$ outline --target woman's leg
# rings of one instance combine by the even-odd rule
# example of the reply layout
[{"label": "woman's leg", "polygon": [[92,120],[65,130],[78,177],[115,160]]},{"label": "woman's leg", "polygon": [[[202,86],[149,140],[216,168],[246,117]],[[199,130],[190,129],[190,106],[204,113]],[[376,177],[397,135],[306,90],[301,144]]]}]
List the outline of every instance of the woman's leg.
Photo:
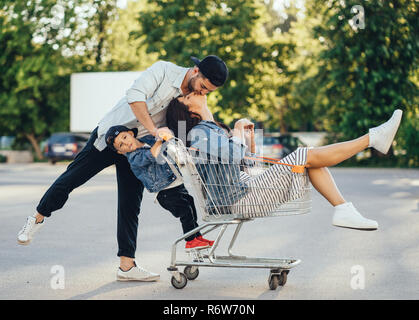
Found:
[{"label": "woman's leg", "polygon": [[307,168],[308,175],[313,186],[320,194],[334,206],[334,212],[332,224],[336,226],[350,228],[365,230],[374,230],[378,228],[378,224],[376,221],[365,218],[358,212],[351,202],[346,202],[337,187],[331,174],[327,168]]},{"label": "woman's leg", "polygon": [[[346,202],[336,185],[332,176],[327,167],[316,167],[314,166],[325,164],[333,165],[342,161],[362,150],[365,136],[363,137],[350,141],[318,148],[309,149],[307,153],[308,164],[313,167],[308,166],[307,171],[311,182],[313,186],[330,204],[334,206],[334,212],[332,224],[336,226],[364,230],[374,230],[378,228],[378,222],[365,218],[358,212],[351,202]],[[341,155],[336,156],[332,153],[337,153]],[[311,156],[311,163],[308,162]],[[310,150],[315,152],[310,154]],[[328,155],[331,158],[327,159]]]},{"label": "woman's leg", "polygon": [[342,204],[346,202],[335,183],[333,178],[328,168],[309,168],[307,169],[310,181],[314,188],[327,200],[328,200],[331,205],[336,206]]},{"label": "woman's leg", "polygon": [[318,147],[310,148],[307,154],[307,163],[306,167],[311,168],[317,168],[328,167],[336,165],[353,156],[367,148],[369,145],[369,135],[368,134],[356,139],[344,142]]},{"label": "woman's leg", "polygon": [[362,136],[356,139],[340,143],[310,149],[307,156],[307,168],[313,168],[328,167],[336,165],[362,151],[368,147],[372,147],[385,154],[387,153],[392,143],[400,123],[402,115],[402,111],[398,109],[394,111],[392,116],[388,121],[377,127],[369,129],[369,133]]}]

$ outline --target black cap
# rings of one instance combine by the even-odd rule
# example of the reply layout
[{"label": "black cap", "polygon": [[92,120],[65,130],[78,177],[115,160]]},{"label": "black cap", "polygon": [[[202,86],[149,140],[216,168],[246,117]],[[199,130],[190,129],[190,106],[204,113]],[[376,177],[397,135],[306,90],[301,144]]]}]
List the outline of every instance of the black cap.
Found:
[{"label": "black cap", "polygon": [[136,137],[138,133],[138,129],[136,128],[130,129],[126,127],[121,125],[116,125],[118,126],[112,126],[107,132],[105,136],[105,140],[108,147],[109,147],[113,150],[116,151],[115,147],[114,146],[114,141],[117,136],[122,132],[132,131],[134,133],[134,137]]},{"label": "black cap", "polygon": [[228,76],[228,69],[226,65],[223,60],[218,57],[214,55],[210,55],[206,57],[201,61],[195,57],[191,57],[191,59],[199,69],[204,76],[214,85],[218,87],[224,84]]}]

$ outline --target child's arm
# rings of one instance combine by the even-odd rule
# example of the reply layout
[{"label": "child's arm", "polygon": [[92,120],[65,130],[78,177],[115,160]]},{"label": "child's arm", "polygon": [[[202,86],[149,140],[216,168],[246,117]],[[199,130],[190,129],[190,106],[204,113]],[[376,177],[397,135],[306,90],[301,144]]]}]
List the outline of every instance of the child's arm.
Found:
[{"label": "child's arm", "polygon": [[153,146],[151,147],[150,151],[154,158],[158,158],[157,157],[159,154],[161,150],[161,148],[163,141],[161,140],[157,140]]},{"label": "child's arm", "polygon": [[156,159],[159,154],[161,150],[162,142],[161,140],[157,140],[151,148],[147,147],[138,148],[137,150],[132,153],[129,157],[129,161],[131,168],[137,168],[149,166],[151,164],[156,162]]}]

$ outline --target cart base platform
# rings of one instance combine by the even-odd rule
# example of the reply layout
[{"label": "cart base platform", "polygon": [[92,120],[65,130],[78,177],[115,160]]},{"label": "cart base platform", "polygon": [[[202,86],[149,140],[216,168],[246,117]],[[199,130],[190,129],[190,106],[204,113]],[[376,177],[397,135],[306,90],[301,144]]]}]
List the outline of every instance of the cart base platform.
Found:
[{"label": "cart base platform", "polygon": [[208,267],[212,267],[253,268],[276,269],[280,269],[287,270],[292,268],[298,265],[302,261],[297,259],[285,259],[263,258],[255,258],[243,256],[218,256],[211,258],[207,255],[204,255],[200,258],[195,259],[192,261],[177,261],[175,266],[191,266]]}]

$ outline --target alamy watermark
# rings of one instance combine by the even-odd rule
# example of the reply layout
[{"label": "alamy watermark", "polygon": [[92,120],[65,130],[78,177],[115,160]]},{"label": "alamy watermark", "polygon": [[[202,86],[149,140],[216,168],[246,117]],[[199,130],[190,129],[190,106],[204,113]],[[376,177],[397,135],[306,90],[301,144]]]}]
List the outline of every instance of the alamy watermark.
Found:
[{"label": "alamy watermark", "polygon": [[351,278],[350,285],[353,290],[361,290],[365,289],[365,270],[363,266],[359,265],[356,265],[352,266],[350,271],[353,276]]},{"label": "alamy watermark", "polygon": [[361,29],[365,29],[365,12],[363,6],[359,5],[354,5],[356,6],[351,7],[351,13],[355,14],[349,21],[350,26],[355,30]]},{"label": "alamy watermark", "polygon": [[50,285],[53,290],[61,289],[65,289],[65,271],[63,266],[61,265],[55,265],[51,267],[50,273],[53,274],[53,275],[50,281]]}]

